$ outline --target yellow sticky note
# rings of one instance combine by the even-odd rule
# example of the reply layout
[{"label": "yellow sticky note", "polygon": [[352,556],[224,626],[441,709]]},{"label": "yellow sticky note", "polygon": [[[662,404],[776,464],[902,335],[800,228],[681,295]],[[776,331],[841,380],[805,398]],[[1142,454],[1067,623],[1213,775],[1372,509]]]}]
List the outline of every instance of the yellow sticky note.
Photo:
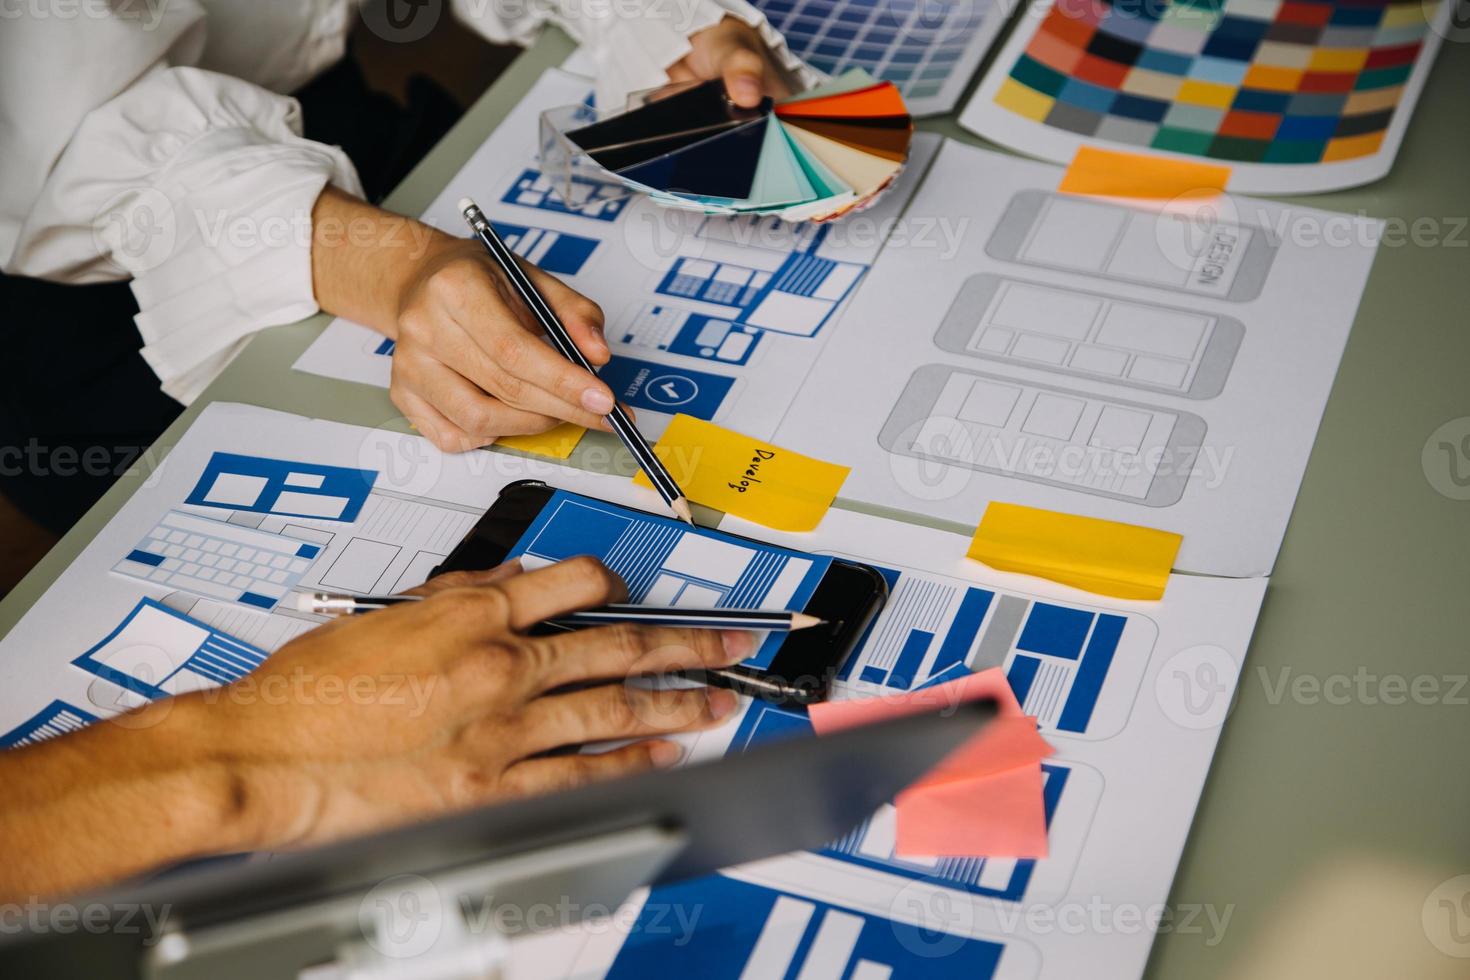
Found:
[{"label": "yellow sticky note", "polygon": [[[817,527],[849,473],[850,468],[818,460],[680,413],[674,417],[654,451],[691,501],[779,530],[808,531]],[[641,470],[634,478],[640,486],[653,486]]]},{"label": "yellow sticky note", "polygon": [[967,556],[997,569],[1035,575],[1092,592],[1127,599],[1161,599],[1183,537],[1177,534],[1139,526],[993,501],[987,508],[969,548]]},{"label": "yellow sticky note", "polygon": [[1188,161],[1154,155],[1120,152],[1084,146],[1078,149],[1058,188],[1062,193],[1115,196],[1169,200],[1183,196],[1213,196],[1224,190],[1231,173],[1229,166]]},{"label": "yellow sticky note", "polygon": [[573,451],[587,430],[570,422],[565,422],[544,433],[532,435],[504,436],[496,440],[495,445],[504,447],[527,453],[558,459],[566,459]]}]

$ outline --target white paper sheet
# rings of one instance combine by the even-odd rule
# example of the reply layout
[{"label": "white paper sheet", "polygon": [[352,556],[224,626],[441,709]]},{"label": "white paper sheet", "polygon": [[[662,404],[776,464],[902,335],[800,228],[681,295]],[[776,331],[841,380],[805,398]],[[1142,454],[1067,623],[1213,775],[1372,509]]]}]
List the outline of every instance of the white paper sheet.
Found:
[{"label": "white paper sheet", "polygon": [[1057,195],[1061,169],[948,142],[909,209],[908,221],[937,216],[963,232],[951,259],[922,248],[888,246],[776,434],[779,445],[854,467],[841,496],[975,525],[992,499],[1167,529],[1183,534],[1178,570],[1231,576],[1266,575],[1272,567],[1375,252],[1377,221],[1224,196],[1200,213],[1140,211],[1108,200]]},{"label": "white paper sheet", "polygon": [[[906,689],[938,679],[947,669],[1001,666],[1017,685],[1029,673],[1022,699],[1059,753],[1046,763],[1052,856],[1042,861],[898,862],[884,849],[892,813],[884,811],[836,848],[760,862],[690,887],[707,912],[758,925],[748,949],[730,948],[760,964],[804,957],[811,975],[884,976],[881,966],[933,976],[1072,977],[1106,964],[1109,975],[1136,976],[1145,962],[1152,931],[1105,924],[1145,922],[1163,903],[1233,691],[1266,582],[1174,576],[1158,604],[1109,600],[1023,576],[995,573],[963,557],[963,536],[833,509],[813,534],[777,534],[728,517],[721,528],[784,546],[875,562],[894,582],[892,598],[838,686],[838,696]],[[590,474],[547,462],[490,452],[445,457],[420,438],[224,403],[209,406],[159,468],[0,644],[0,743],[9,746],[64,733],[156,697],[229,681],[315,622],[284,603],[272,612],[114,570],[171,514],[189,516],[170,560],[196,558],[200,577],[212,540],[253,547],[229,557],[259,565],[255,536],[272,534],[315,547],[296,592],[334,581],[399,590],[417,582],[509,481],[528,478],[632,506],[652,506],[651,494],[622,478]],[[519,944],[510,971],[516,977],[639,975],[622,956],[623,936],[647,909],[641,893],[613,920]],[[687,738],[691,759],[715,758],[780,716],[754,701],[722,728]],[[284,487],[346,495],[348,520],[282,516]],[[688,942],[706,943],[695,912],[684,944],[643,927],[644,956],[678,955]],[[803,952],[777,942],[780,924],[811,923],[822,938]],[[1097,915],[1106,916],[1104,927],[1075,930],[1069,923]],[[351,472],[371,471],[370,489],[353,490]]]},{"label": "white paper sheet", "polygon": [[[720,528],[794,547],[866,561],[898,574],[893,595],[857,656],[857,668],[885,662],[887,679],[907,631],[935,633],[907,686],[926,684],[949,633],[962,632],[964,661],[977,669],[997,664],[1014,677],[1019,661],[1050,645],[1053,664],[1066,659],[1064,622],[1085,624],[1087,640],[1078,667],[1097,654],[1110,654],[1088,720],[1074,731],[1043,720],[1041,728],[1058,753],[1046,762],[1051,855],[1043,860],[900,860],[891,856],[891,810],[880,811],[866,826],[831,848],[753,863],[683,890],[640,892],[610,920],[564,931],[558,943],[544,937],[518,948],[513,977],[622,977],[689,974],[687,955],[714,946],[730,965],[752,971],[769,957],[812,976],[887,975],[979,978],[1134,977],[1142,973],[1158,921],[1232,697],[1267,581],[1172,576],[1162,601],[1151,603],[1106,599],[1032,578],[994,572],[964,557],[964,536],[833,509],[812,535],[777,534],[729,517]],[[695,761],[721,756],[768,724],[781,724],[781,710],[756,702],[721,728],[685,740]],[[808,923],[813,941],[795,952],[766,937],[790,916]],[[988,604],[979,625],[955,626],[955,611],[973,590]],[[893,685],[852,679],[839,685],[836,697],[893,690]],[[1228,908],[1199,909],[1191,928],[1220,929]],[[848,941],[816,942],[831,930]],[[1031,713],[1039,708],[1035,695],[1022,698]],[[928,927],[922,943],[907,927]],[[1038,671],[1031,691],[1049,683]],[[1061,687],[1063,700],[1072,700],[1076,688]]]},{"label": "white paper sheet", "polygon": [[[540,111],[579,102],[587,95],[587,81],[553,70],[544,75],[425,212],[424,221],[457,236],[469,234],[454,205],[470,195],[499,227],[509,246],[602,305],[615,362],[599,373],[638,412],[645,435],[655,439],[675,411],[690,414],[767,438],[837,328],[850,299],[889,236],[937,235],[930,223],[912,229],[898,216],[939,147],[938,137],[917,135],[905,173],[874,207],[827,225],[791,225],[776,219],[708,217],[657,206],[643,198],[612,197],[581,211],[568,211],[534,163]],[[297,359],[296,370],[385,387],[389,384],[392,343],[372,330],[338,319]],[[594,201],[602,200],[590,185],[582,186]]]},{"label": "white paper sheet", "polygon": [[[1102,146],[1193,161],[1207,160],[1231,166],[1230,191],[1241,193],[1284,194],[1317,193],[1370,183],[1389,173],[1440,44],[1453,25],[1454,2],[1426,1],[1422,8],[1397,7],[1419,22],[1381,31],[1344,28],[1341,39],[1330,40],[1319,32],[1317,43],[1299,37],[1274,45],[1281,53],[1268,56],[1259,48],[1248,62],[1200,54],[1199,46],[1208,29],[1200,19],[1182,30],[1174,26],[1175,40],[1154,40],[1163,56],[1189,65],[1182,78],[1199,80],[1226,90],[1231,99],[1249,85],[1248,64],[1279,65],[1278,76],[1305,67],[1316,52],[1368,55],[1370,47],[1391,48],[1422,38],[1422,45],[1377,150],[1369,155],[1317,163],[1256,163],[1175,153],[1149,146],[1159,124],[1104,112],[1099,126],[1092,111],[1066,112],[1061,126],[1034,120],[996,104],[995,96],[1055,5],[1050,2],[1027,6],[981,83],[961,113],[960,125],[988,139],[1028,155],[1068,164],[1081,146]],[[1182,119],[1175,126],[1214,134],[1228,110],[1170,96],[1163,99],[1171,107],[1162,124],[1169,125],[1176,114]],[[1152,71],[1137,65],[1153,83],[1122,81],[1121,93],[1157,98],[1182,79],[1177,68]],[[1074,9],[1077,20],[1111,11],[1141,34],[1122,28],[1131,39],[1147,35],[1150,23],[1120,4]],[[1327,107],[1291,107],[1273,112],[1277,117],[1340,117],[1349,92]],[[1278,4],[1241,4],[1238,12],[1228,7],[1223,13],[1256,21],[1265,20],[1273,28]],[[1107,101],[1114,86],[1088,88],[1085,80],[1078,79],[1091,95]],[[1288,96],[1303,94],[1333,100],[1333,94],[1297,88],[1284,92]],[[1280,82],[1267,85],[1266,98],[1281,94]],[[1356,109],[1354,115],[1371,115],[1382,108]],[[1388,86],[1361,95],[1391,90]]]},{"label": "white paper sheet", "polygon": [[[146,699],[226,682],[249,671],[263,656],[321,621],[295,611],[295,595],[321,589],[361,592],[400,591],[422,582],[509,482],[532,478],[614,502],[657,509],[657,498],[625,478],[593,474],[540,460],[487,451],[450,457],[436,451],[423,438],[219,402],[207,407],[157,470],[0,643],[0,740],[35,721],[41,734],[53,734],[137,705]],[[186,503],[195,494],[220,452],[264,464],[290,463],[367,470],[376,474],[354,521],[313,519]],[[179,549],[174,568],[156,567],[156,572],[178,576],[162,583],[117,569],[171,513],[192,521],[187,534],[164,547]],[[315,549],[300,572],[273,567],[278,551],[255,547],[261,537]],[[271,578],[285,571],[285,598],[271,611],[226,597],[273,586]],[[259,585],[235,586],[237,576]]]}]

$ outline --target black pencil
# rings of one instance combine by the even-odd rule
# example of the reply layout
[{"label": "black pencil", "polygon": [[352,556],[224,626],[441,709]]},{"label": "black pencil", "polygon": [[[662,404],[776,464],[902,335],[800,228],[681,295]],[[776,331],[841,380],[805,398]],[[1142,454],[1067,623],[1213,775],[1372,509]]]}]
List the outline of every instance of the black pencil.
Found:
[{"label": "black pencil", "polygon": [[[632,604],[611,604],[600,607],[570,613],[549,620],[550,624],[571,628],[627,623],[700,629],[719,629],[790,632],[822,625],[826,621],[805,613],[780,610],[738,609],[641,606]],[[399,604],[422,601],[424,597],[411,595],[377,596],[357,596],[320,592],[301,596],[297,605],[301,611],[322,614],[361,614]]]},{"label": "black pencil", "polygon": [[[490,222],[470,198],[462,198],[458,205],[462,215],[557,349],[566,359],[594,374],[590,364],[571,339],[564,326],[516,260],[515,256],[499,237]],[[617,403],[607,417],[616,434],[636,460],[668,507],[684,522],[693,525],[689,504],[682,490],[660,461],[649,444],[623,409]]]}]

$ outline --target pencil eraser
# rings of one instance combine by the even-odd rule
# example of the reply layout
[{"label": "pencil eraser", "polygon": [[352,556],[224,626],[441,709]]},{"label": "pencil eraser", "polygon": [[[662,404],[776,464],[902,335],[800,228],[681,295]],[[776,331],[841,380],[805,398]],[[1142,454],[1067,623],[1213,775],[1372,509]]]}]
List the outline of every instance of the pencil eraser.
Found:
[{"label": "pencil eraser", "polygon": [[467,197],[464,197],[458,200],[458,210],[463,214],[475,206],[474,201]]},{"label": "pencil eraser", "polygon": [[296,600],[296,607],[298,611],[310,613],[315,611],[314,606],[314,597],[309,594],[299,594]]}]

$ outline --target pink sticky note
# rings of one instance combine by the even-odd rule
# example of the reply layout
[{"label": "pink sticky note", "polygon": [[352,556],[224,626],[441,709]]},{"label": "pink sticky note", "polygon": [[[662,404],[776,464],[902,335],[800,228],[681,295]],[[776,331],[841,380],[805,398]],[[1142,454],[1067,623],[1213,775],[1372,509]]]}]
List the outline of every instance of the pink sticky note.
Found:
[{"label": "pink sticky note", "polygon": [[973,699],[994,698],[999,716],[896,799],[900,852],[920,856],[983,856],[1032,857],[1045,855],[1047,844],[1039,762],[1054,751],[1037,732],[1035,720],[1023,713],[1001,669],[995,668],[941,685],[900,694],[816,704],[808,709],[813,728],[820,735],[903,715],[946,710]]},{"label": "pink sticky note", "polygon": [[1003,672],[997,667],[947,683],[900,694],[820,703],[809,707],[809,717],[818,736],[905,715],[948,710],[970,700],[993,698],[997,703],[998,717],[936,766],[917,786],[970,778],[1038,761],[1054,752],[1037,732],[1034,720],[1023,713]]},{"label": "pink sticky note", "polygon": [[895,801],[897,813],[895,852],[898,856],[954,856],[1039,858],[1047,856],[1048,844],[1040,764],[1032,763],[968,781],[935,786],[917,786],[900,794]]}]

